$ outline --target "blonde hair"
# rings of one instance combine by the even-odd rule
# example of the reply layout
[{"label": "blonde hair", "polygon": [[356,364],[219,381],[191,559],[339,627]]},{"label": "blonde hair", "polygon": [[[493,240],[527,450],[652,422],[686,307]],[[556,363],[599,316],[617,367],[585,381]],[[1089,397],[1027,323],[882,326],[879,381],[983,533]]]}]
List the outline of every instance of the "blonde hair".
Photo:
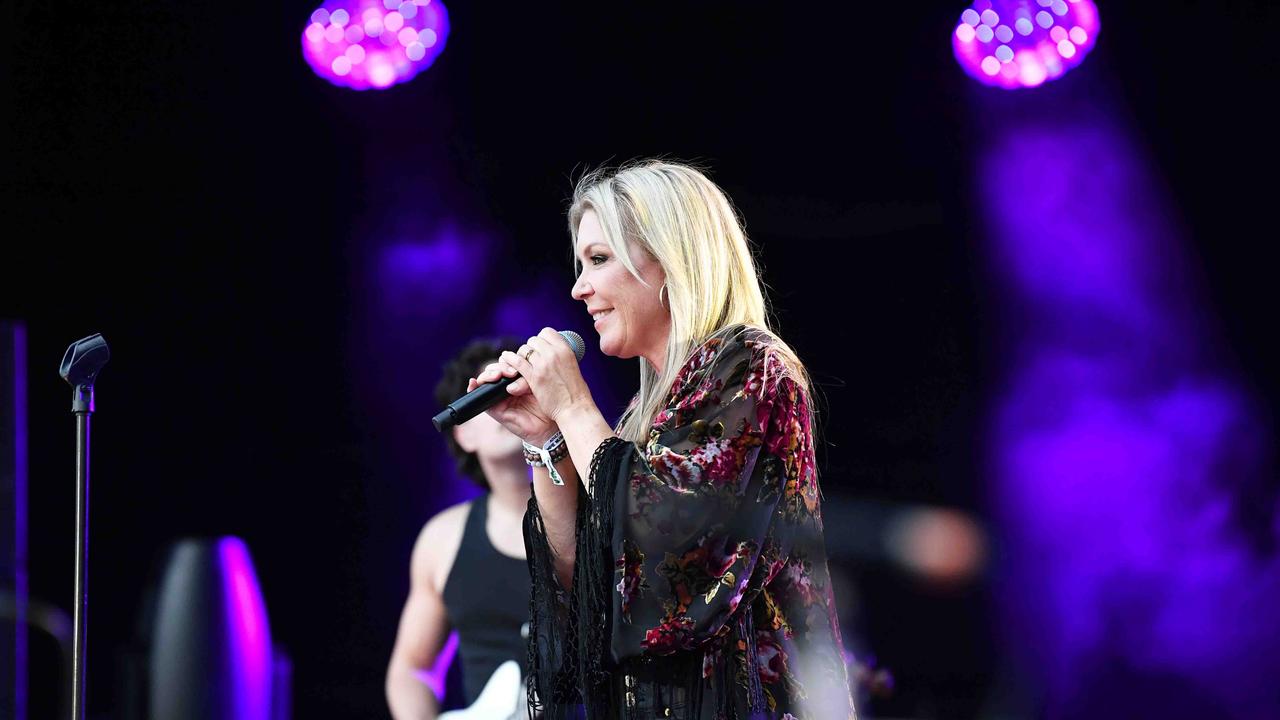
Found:
[{"label": "blonde hair", "polygon": [[[696,167],[662,160],[635,161],[616,169],[603,168],[587,173],[576,185],[568,216],[572,244],[576,249],[579,224],[585,212],[594,211],[609,247],[630,273],[647,286],[630,257],[633,246],[656,258],[666,275],[666,304],[670,311],[671,325],[663,366],[655,369],[641,357],[639,398],[619,421],[616,430],[625,440],[646,442],[652,418],[661,410],[677,374],[695,349],[715,336],[726,336],[746,325],[768,334],[773,340],[771,347],[797,382],[809,392],[809,377],[794,351],[772,332],[767,303],[749,243],[738,215],[724,192]],[[575,255],[575,271],[581,271],[581,260]]]}]

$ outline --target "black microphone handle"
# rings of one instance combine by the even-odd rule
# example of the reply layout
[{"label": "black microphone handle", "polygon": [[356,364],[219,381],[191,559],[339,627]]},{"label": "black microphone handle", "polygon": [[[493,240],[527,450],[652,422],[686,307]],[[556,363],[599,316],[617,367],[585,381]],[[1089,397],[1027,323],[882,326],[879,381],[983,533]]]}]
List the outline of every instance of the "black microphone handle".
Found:
[{"label": "black microphone handle", "polygon": [[441,431],[467,421],[509,396],[506,390],[509,385],[520,377],[518,375],[514,377],[503,377],[492,383],[483,384],[451,403],[432,419],[434,426]]},{"label": "black microphone handle", "polygon": [[[518,376],[511,378],[504,377],[492,383],[487,383],[476,388],[448,405],[431,420],[438,432],[459,424],[464,423],[510,395],[505,390]],[[560,335],[573,351],[577,361],[581,361],[585,351],[585,346],[580,335],[572,331],[559,331]]]}]

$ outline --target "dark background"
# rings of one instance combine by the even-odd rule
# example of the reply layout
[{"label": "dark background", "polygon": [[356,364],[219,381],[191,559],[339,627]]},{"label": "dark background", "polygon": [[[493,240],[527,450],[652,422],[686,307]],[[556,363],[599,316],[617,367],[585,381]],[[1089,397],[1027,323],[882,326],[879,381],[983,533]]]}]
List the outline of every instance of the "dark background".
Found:
[{"label": "dark background", "polygon": [[[574,174],[602,163],[658,154],[704,162],[742,211],[772,291],[782,333],[808,362],[824,396],[824,490],[829,503],[876,500],[937,504],[986,513],[979,451],[986,394],[998,362],[991,323],[1001,310],[978,258],[971,162],[996,113],[1013,112],[1014,95],[974,85],[952,59],[948,37],[962,3],[748,4],[448,4],[453,32],[437,63],[408,85],[363,94],[328,85],[303,62],[298,41],[312,4],[19,3],[6,10],[0,315],[29,327],[32,595],[70,609],[73,577],[73,424],[57,364],[69,341],[101,331],[114,351],[100,382],[95,420],[89,710],[108,718],[122,705],[118,660],[136,639],[147,585],[168,542],[186,535],[238,534],[251,547],[277,641],[294,658],[295,717],[383,717],[382,678],[407,584],[407,557],[417,529],[434,511],[464,496],[427,421],[440,360],[488,325],[497,304],[528,291],[545,299],[549,320],[595,337],[568,296],[572,278],[564,213]],[[1179,2],[1159,4],[1101,3],[1101,42],[1081,69],[1037,91],[1041,105],[1100,96],[1142,141],[1200,261],[1227,355],[1273,417],[1277,401],[1274,257],[1276,200],[1275,5],[1259,2]],[[898,693],[871,708],[884,715],[973,717],[993,690],[998,663],[983,585],[923,589],[889,566],[847,566],[846,635],[896,673]],[[484,265],[455,297],[395,295],[379,279],[380,253],[397,239],[429,235],[443,225],[485,239]],[[592,366],[614,408],[633,388],[633,363],[596,358]]]}]

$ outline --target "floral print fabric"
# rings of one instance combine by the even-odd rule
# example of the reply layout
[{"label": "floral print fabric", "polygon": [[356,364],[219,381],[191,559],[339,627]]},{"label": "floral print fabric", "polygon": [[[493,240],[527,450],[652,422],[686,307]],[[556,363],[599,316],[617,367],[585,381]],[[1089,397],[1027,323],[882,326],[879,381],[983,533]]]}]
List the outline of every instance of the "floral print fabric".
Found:
[{"label": "floral print fabric", "polygon": [[614,577],[611,648],[614,662],[625,669],[629,662],[693,653],[702,655],[702,684],[719,699],[704,717],[748,717],[757,713],[780,720],[827,720],[854,717],[825,553],[807,388],[789,373],[770,335],[750,328],[710,340],[696,351],[676,377],[666,408],[654,418],[648,439],[623,463],[612,501]]}]

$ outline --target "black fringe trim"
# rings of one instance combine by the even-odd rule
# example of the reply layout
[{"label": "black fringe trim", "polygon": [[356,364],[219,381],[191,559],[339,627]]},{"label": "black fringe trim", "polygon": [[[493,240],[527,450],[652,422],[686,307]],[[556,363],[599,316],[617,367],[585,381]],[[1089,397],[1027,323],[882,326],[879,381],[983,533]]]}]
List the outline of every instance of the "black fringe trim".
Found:
[{"label": "black fringe trim", "polygon": [[524,534],[531,584],[527,685],[529,716],[552,720],[567,720],[574,716],[577,703],[581,701],[590,719],[610,718],[612,701],[611,627],[612,599],[609,590],[614,569],[611,553],[615,496],[619,480],[635,446],[614,436],[603,441],[593,455],[589,474],[590,494],[579,483],[576,519],[576,554],[572,588],[566,593],[560,585],[555,570],[554,558],[535,497],[530,499],[524,522]]}]

